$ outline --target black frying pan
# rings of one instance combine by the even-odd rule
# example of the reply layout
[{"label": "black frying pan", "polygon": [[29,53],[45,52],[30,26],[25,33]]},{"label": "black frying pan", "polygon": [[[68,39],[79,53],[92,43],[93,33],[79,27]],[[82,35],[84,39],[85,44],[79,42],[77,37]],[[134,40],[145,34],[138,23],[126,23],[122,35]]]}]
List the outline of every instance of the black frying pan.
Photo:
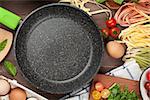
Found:
[{"label": "black frying pan", "polygon": [[49,93],[67,93],[75,91],[79,89],[85,85],[92,80],[93,76],[98,72],[103,51],[103,42],[98,30],[96,26],[90,17],[83,11],[65,4],[48,4],[37,9],[30,13],[25,19],[19,27],[15,39],[15,52],[17,61],[20,68],[25,78],[31,83],[38,88]]}]

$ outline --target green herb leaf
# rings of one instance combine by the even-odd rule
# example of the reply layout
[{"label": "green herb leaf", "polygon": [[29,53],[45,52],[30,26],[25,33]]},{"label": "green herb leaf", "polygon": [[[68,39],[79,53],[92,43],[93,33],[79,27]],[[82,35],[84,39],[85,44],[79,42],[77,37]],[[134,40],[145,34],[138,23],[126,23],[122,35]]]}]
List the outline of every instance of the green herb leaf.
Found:
[{"label": "green herb leaf", "polygon": [[7,43],[7,39],[6,39],[0,43],[0,52],[4,49]]},{"label": "green herb leaf", "polygon": [[106,1],[107,0],[96,0],[97,3],[102,3]]},{"label": "green herb leaf", "polygon": [[16,68],[10,61],[6,61],[5,59],[4,63],[4,67],[7,71],[7,72],[13,76],[16,76],[17,72]]},{"label": "green herb leaf", "polygon": [[114,88],[113,88],[111,93],[114,95],[117,95],[118,91],[118,89]]},{"label": "green herb leaf", "polygon": [[122,4],[124,0],[113,0],[114,2],[120,5]]},{"label": "green herb leaf", "polygon": [[138,97],[135,92],[131,91],[133,92],[129,92],[127,85],[124,89],[124,91],[121,91],[120,85],[115,83],[115,84],[112,85],[110,89],[109,87],[109,89],[111,93],[109,97],[108,96],[108,100],[139,100]]}]

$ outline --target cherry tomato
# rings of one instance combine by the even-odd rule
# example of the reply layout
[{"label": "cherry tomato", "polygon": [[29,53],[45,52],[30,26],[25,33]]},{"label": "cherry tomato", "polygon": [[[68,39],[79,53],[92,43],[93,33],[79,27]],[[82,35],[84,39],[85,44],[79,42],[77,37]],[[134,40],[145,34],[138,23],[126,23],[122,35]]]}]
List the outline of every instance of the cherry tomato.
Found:
[{"label": "cherry tomato", "polygon": [[110,93],[111,92],[107,89],[103,89],[105,90],[102,90],[101,94],[102,98],[106,99],[107,98],[109,97]]},{"label": "cherry tomato", "polygon": [[104,88],[103,84],[99,82],[98,81],[95,85],[95,89],[98,91],[102,91]]},{"label": "cherry tomato", "polygon": [[150,72],[149,70],[146,74],[146,77],[149,82],[150,80]]},{"label": "cherry tomato", "polygon": [[101,99],[101,93],[99,91],[95,90],[92,92],[92,96],[94,100],[98,100]]},{"label": "cherry tomato", "polygon": [[144,85],[146,90],[149,91],[150,91],[150,82],[146,82],[145,85]]},{"label": "cherry tomato", "polygon": [[120,29],[117,27],[113,27],[115,28],[111,28],[109,32],[110,36],[115,39],[118,38],[118,37],[120,33]]},{"label": "cherry tomato", "polygon": [[108,28],[103,28],[101,31],[103,36],[105,37],[103,38],[107,38],[109,35],[109,29]]},{"label": "cherry tomato", "polygon": [[111,28],[116,26],[116,24],[117,24],[115,19],[113,18],[112,18],[106,21],[106,23],[107,27]]}]

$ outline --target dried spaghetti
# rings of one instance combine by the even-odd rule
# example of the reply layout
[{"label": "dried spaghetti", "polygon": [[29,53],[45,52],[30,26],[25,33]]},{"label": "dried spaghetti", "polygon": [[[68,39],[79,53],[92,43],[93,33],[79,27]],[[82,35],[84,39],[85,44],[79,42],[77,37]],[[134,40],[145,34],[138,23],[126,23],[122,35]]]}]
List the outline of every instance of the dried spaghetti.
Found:
[{"label": "dried spaghetti", "polygon": [[[72,5],[77,7],[83,10],[89,14],[90,16],[101,13],[105,13],[110,16],[108,17],[111,18],[112,18],[112,13],[110,9],[104,5],[98,3],[94,0],[60,0],[60,2],[68,2]],[[85,7],[86,2],[87,3],[91,3],[96,5],[99,9],[95,11],[91,11],[91,9],[87,7]]]},{"label": "dried spaghetti", "polygon": [[[150,24],[149,24],[150,22],[150,17],[143,13],[143,17],[144,16],[149,20],[139,22],[139,23],[132,24],[129,28],[122,30],[122,31],[119,36],[119,38],[122,40],[117,42],[124,43],[127,45],[127,50],[126,54],[123,58],[123,61],[127,61],[133,59],[135,59],[142,69],[144,69],[150,65]],[[148,21],[149,23],[147,23]]]}]

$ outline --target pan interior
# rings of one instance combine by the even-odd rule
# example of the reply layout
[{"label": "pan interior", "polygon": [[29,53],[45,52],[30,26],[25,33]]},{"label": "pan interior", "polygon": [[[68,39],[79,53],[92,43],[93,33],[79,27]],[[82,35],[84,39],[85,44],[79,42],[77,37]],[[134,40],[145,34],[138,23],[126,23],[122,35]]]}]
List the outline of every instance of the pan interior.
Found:
[{"label": "pan interior", "polygon": [[102,41],[98,30],[93,22],[87,14],[75,8],[65,5],[59,5],[47,5],[38,9],[30,14],[24,21],[17,31],[17,35],[15,43],[15,50],[17,61],[22,73],[28,81],[37,87],[47,92],[54,93],[66,93],[70,92],[75,91],[80,88],[92,79],[93,75],[96,73],[99,68],[100,60],[102,56]]},{"label": "pan interior", "polygon": [[26,46],[27,51],[26,53],[27,59],[32,70],[42,77],[50,80],[57,81],[62,81],[67,80],[73,78],[81,73],[89,62],[91,45],[90,40],[88,36],[85,36],[85,34],[88,34],[88,31],[83,28],[80,24],[80,23],[74,21],[74,20],[66,18],[47,18],[43,20],[42,20],[30,31],[30,35],[26,43],[27,47]]}]

